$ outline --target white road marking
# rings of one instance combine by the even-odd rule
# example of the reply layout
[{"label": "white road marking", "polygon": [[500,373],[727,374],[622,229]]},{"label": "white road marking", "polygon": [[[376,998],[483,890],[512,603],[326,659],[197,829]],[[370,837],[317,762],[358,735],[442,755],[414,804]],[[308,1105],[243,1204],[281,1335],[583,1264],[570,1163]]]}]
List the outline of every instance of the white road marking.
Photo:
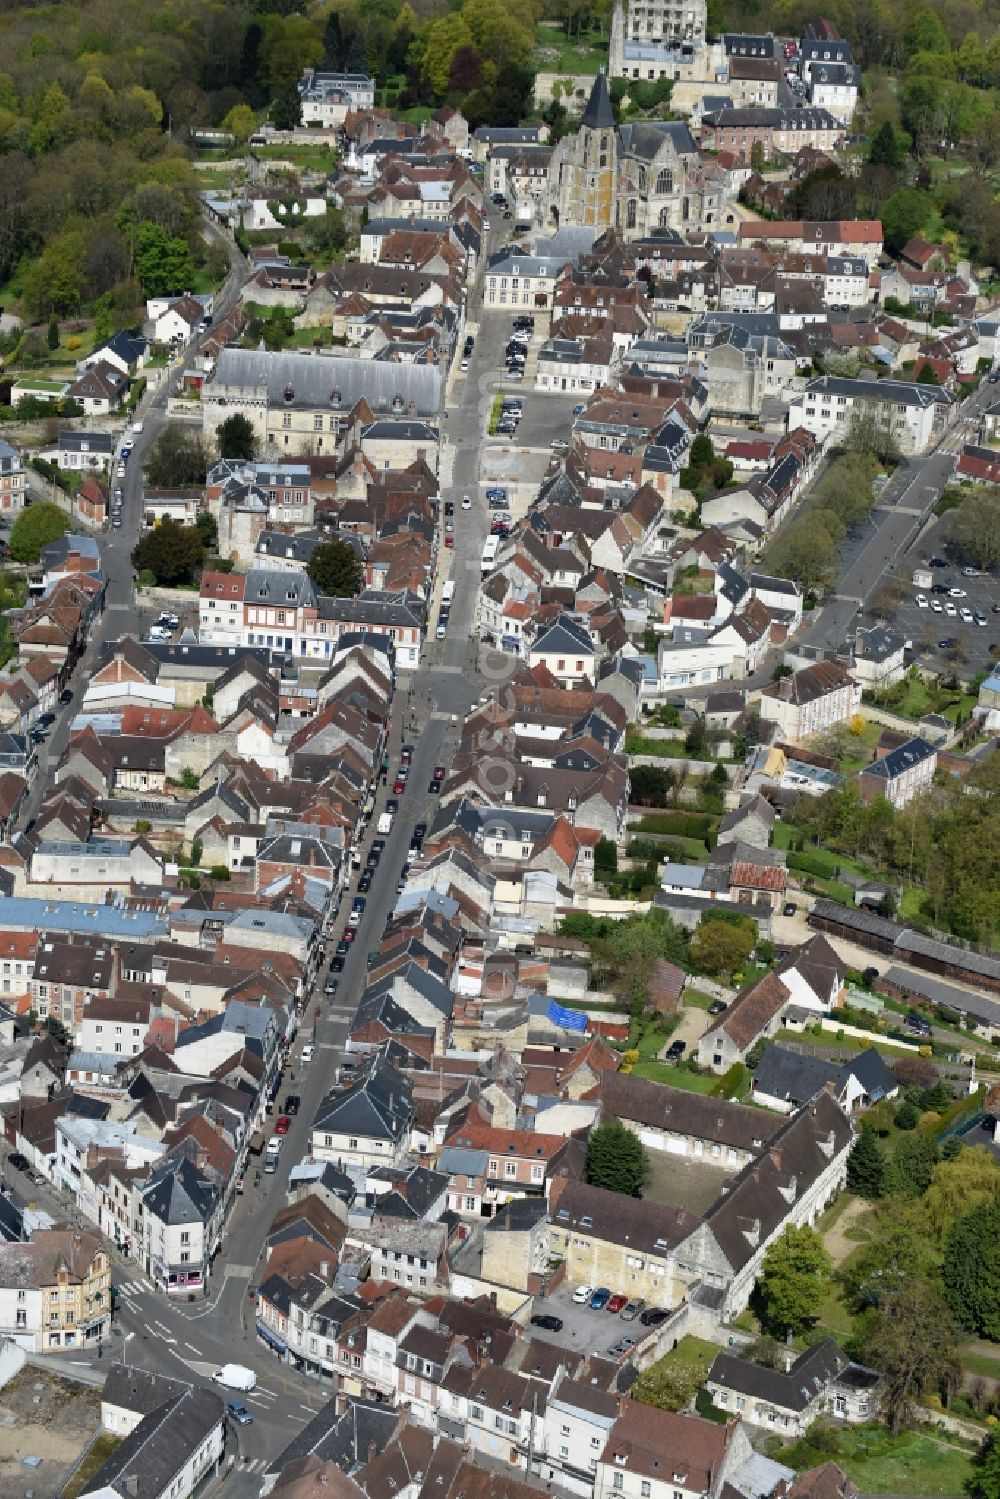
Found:
[{"label": "white road marking", "polygon": [[200,1357],[200,1350],[196,1347],[185,1340],[184,1340],[184,1346],[191,1350],[195,1355]]}]

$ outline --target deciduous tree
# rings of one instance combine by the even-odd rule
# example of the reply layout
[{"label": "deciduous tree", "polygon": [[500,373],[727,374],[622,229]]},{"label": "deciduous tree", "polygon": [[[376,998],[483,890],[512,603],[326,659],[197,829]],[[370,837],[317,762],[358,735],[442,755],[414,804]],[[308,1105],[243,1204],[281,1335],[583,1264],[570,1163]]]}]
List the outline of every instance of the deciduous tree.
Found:
[{"label": "deciduous tree", "polygon": [[817,1233],[807,1225],[790,1225],[765,1254],[757,1281],[756,1294],[765,1328],[777,1336],[801,1332],[815,1320],[832,1263]]},{"label": "deciduous tree", "polygon": [[11,531],[9,547],[10,555],[15,561],[27,564],[39,562],[41,548],[63,535],[69,528],[70,523],[68,517],[58,506],[48,503],[37,503],[29,506],[18,516]]},{"label": "deciduous tree", "polygon": [[897,1434],[908,1419],[916,1402],[939,1381],[953,1360],[957,1341],[954,1321],[940,1295],[926,1279],[909,1279],[901,1288],[887,1296],[869,1316],[863,1340],[866,1361],[882,1373],[884,1382],[882,1399],[883,1413],[890,1433]]},{"label": "deciduous tree", "polygon": [[206,473],[206,456],[201,434],[187,430],[175,422],[164,427],[152,445],[145,464],[146,481],[150,486],[166,488],[181,488],[204,484]]},{"label": "deciduous tree", "polygon": [[191,580],[201,567],[204,551],[204,543],[199,527],[182,525],[167,517],[142,536],[133,550],[132,563],[137,572],[147,571],[153,574],[157,582],[168,585]]},{"label": "deciduous tree", "polygon": [[696,969],[709,975],[729,978],[742,967],[753,950],[756,938],[755,932],[727,922],[707,920],[701,922],[691,938],[690,949],[691,960]]},{"label": "deciduous tree", "polygon": [[946,1300],[959,1324],[966,1330],[1000,1342],[1000,1205],[995,1200],[982,1204],[956,1220],[947,1237],[941,1273]]}]

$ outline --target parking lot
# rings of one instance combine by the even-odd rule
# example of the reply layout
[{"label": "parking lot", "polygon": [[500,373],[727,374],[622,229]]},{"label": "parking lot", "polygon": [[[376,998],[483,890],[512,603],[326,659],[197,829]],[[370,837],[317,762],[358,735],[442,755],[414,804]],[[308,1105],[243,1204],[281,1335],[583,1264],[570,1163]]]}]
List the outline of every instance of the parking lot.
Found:
[{"label": "parking lot", "polygon": [[655,1330],[643,1325],[639,1320],[625,1320],[618,1314],[609,1314],[607,1310],[595,1311],[584,1305],[577,1305],[572,1300],[573,1286],[564,1286],[551,1296],[535,1299],[534,1313],[553,1315],[563,1320],[563,1329],[557,1333],[533,1326],[526,1327],[526,1333],[532,1337],[578,1352],[586,1352],[605,1357],[611,1348],[624,1337],[632,1337],[638,1343]]},{"label": "parking lot", "polygon": [[[965,679],[992,668],[991,649],[1000,638],[1000,613],[992,613],[993,605],[1000,602],[1000,579],[988,573],[976,578],[965,577],[961,565],[953,562],[948,549],[949,515],[943,516],[901,559],[892,576],[902,595],[901,602],[887,613],[888,622],[913,644],[910,659],[937,671],[959,670]],[[934,557],[948,564],[930,568],[933,585],[963,589],[965,597],[950,599],[927,588],[918,588],[911,582],[914,570],[927,564]],[[960,619],[963,606],[986,617],[986,626]],[[919,607],[916,601],[919,592],[927,598],[927,607]],[[947,613],[949,603],[956,610],[954,615]]]}]

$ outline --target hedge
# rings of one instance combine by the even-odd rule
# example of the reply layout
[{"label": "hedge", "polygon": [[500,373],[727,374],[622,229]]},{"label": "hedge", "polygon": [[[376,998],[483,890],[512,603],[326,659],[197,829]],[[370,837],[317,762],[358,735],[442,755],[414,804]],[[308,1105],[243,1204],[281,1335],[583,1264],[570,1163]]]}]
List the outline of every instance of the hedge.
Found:
[{"label": "hedge", "polygon": [[786,860],[787,868],[793,871],[811,874],[821,878],[835,877],[839,870],[839,864],[835,857],[823,851],[803,852],[788,850]]},{"label": "hedge", "polygon": [[711,1090],[711,1095],[728,1099],[733,1099],[741,1090],[745,1086],[748,1075],[747,1067],[741,1062],[735,1062]]},{"label": "hedge", "polygon": [[709,813],[688,812],[677,810],[664,810],[645,815],[641,818],[637,831],[681,837],[687,837],[706,841],[714,835],[718,825],[718,817]]}]

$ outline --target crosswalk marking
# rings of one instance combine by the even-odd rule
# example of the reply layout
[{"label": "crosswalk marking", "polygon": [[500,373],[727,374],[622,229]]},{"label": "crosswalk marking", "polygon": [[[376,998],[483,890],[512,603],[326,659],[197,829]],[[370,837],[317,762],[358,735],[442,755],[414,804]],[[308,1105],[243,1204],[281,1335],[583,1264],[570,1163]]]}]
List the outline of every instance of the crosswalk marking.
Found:
[{"label": "crosswalk marking", "polygon": [[138,1295],[150,1293],[154,1290],[152,1283],[144,1279],[118,1283],[115,1288],[119,1295]]}]

